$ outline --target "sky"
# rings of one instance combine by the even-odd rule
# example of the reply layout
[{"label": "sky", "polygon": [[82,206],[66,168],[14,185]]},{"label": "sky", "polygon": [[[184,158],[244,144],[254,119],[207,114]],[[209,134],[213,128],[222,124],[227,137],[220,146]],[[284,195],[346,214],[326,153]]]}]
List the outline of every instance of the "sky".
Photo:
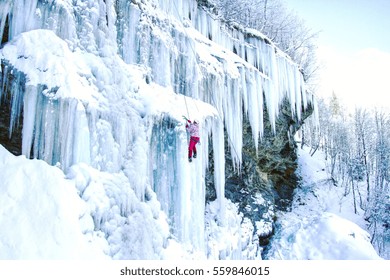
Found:
[{"label": "sky", "polygon": [[390,1],[386,0],[284,0],[286,6],[297,14],[313,32],[319,32],[318,43],[318,57],[321,64],[320,77],[320,84],[317,94],[323,96],[329,96],[333,92],[348,104],[353,106],[390,106],[390,86],[387,75],[387,69],[390,65],[390,38],[388,34],[390,26],[390,18],[387,13],[390,9]]}]

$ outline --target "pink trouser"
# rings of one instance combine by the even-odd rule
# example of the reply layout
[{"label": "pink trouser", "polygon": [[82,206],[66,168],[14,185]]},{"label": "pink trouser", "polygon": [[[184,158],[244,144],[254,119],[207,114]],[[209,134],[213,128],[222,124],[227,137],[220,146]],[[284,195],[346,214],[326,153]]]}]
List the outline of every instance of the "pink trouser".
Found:
[{"label": "pink trouser", "polygon": [[197,153],[196,146],[196,145],[199,141],[199,137],[191,137],[190,140],[189,147],[188,151],[189,149],[188,157],[191,158],[192,158],[192,154],[195,153],[195,154]]}]

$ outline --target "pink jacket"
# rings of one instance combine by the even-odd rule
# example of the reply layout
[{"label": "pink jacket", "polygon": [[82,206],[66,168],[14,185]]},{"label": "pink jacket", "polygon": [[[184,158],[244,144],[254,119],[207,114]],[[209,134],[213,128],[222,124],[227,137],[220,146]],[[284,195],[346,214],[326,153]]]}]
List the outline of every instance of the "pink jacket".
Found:
[{"label": "pink jacket", "polygon": [[190,123],[186,125],[186,127],[189,132],[191,137],[200,137],[199,132],[199,125],[194,123],[191,123],[191,121],[187,121]]}]

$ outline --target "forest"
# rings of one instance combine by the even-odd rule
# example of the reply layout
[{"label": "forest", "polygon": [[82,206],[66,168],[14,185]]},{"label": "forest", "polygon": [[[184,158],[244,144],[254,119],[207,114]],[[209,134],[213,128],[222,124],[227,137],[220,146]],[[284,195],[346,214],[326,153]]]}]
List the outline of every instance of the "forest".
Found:
[{"label": "forest", "polygon": [[351,109],[341,102],[334,92],[329,99],[319,99],[319,123],[307,122],[302,129],[302,145],[308,145],[311,149],[311,156],[319,150],[324,151],[327,162],[327,171],[334,184],[345,189],[345,196],[352,192],[354,200],[354,213],[363,215],[368,224],[368,229],[371,235],[371,242],[381,255],[387,254],[385,245],[389,243],[390,235],[389,225],[390,217],[389,189],[390,131],[390,114],[383,108],[358,108]]}]

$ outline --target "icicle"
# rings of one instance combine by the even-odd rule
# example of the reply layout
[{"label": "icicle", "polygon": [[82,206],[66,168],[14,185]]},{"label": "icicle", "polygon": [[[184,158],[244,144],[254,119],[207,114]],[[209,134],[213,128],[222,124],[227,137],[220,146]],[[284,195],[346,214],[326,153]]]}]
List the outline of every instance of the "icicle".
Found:
[{"label": "icicle", "polygon": [[126,63],[138,63],[140,58],[140,50],[141,44],[139,36],[137,33],[139,28],[139,24],[141,15],[141,11],[135,6],[127,1],[118,1],[118,11],[122,11],[118,15],[118,21],[117,25],[118,33],[118,44],[119,52]]},{"label": "icicle", "polygon": [[300,88],[300,82],[298,82],[299,76],[298,77],[299,73],[297,69],[295,70],[293,70],[293,75],[291,83],[293,83],[293,87],[291,87],[290,92],[290,102],[292,114],[292,116],[297,116],[298,120],[300,120],[300,116],[301,114],[299,104],[301,99],[300,96],[301,95]]},{"label": "icicle", "polygon": [[[58,117],[59,115],[58,133],[61,140],[57,153],[60,155],[60,161],[62,168],[66,169],[72,165],[73,165],[74,156],[73,153],[74,148],[73,145],[73,137],[75,130],[75,124],[76,112],[78,101],[74,99],[66,99],[59,102]],[[38,128],[40,124],[37,124],[36,132],[39,132]]]},{"label": "icicle", "polygon": [[225,196],[225,161],[224,152],[225,154],[223,123],[217,117],[214,121],[213,126],[214,128],[212,134],[213,138],[214,164],[214,180],[217,197],[219,204],[219,210],[220,220],[223,225],[226,217]]},{"label": "icicle", "polygon": [[[5,1],[5,0],[0,2],[0,39],[2,39],[5,33],[9,32],[9,30],[5,30],[7,22],[8,19],[9,21],[9,14],[12,4],[13,4],[12,1]],[[9,25],[9,22],[8,23]],[[9,37],[9,34],[8,35]]]},{"label": "icicle", "polygon": [[201,186],[197,185],[196,182],[202,172],[198,168],[198,164],[194,161],[192,164],[188,163],[187,156],[182,156],[188,154],[188,146],[186,133],[180,133],[177,143],[176,150],[176,161],[178,164],[177,168],[178,172],[178,182],[175,201],[175,226],[176,234],[183,243],[189,245],[191,244],[197,248],[199,244],[196,243],[194,239],[199,234],[203,235],[199,227],[202,221],[195,219],[197,211],[202,212],[203,206],[200,208],[196,208],[199,202],[199,200],[204,201],[204,197],[200,197],[195,194],[201,190]]},{"label": "icicle", "polygon": [[73,158],[73,164],[82,162],[87,164],[91,164],[90,153],[90,133],[88,125],[88,121],[86,115],[85,109],[81,102],[77,103],[74,130]]},{"label": "icicle", "polygon": [[259,136],[261,136],[263,132],[262,127],[262,121],[263,123],[262,115],[263,105],[262,107],[263,100],[262,96],[263,94],[261,86],[259,83],[259,78],[257,74],[249,71],[248,70],[247,75],[251,75],[247,78],[248,98],[248,116],[251,127],[256,150],[258,149]]},{"label": "icicle", "polygon": [[37,96],[38,94],[36,86],[27,86],[24,99],[24,112],[23,125],[22,136],[23,134],[22,143],[22,153],[28,158],[30,157],[33,138],[34,132],[34,126],[36,115]]},{"label": "icicle", "polygon": [[25,1],[15,0],[12,9],[12,13],[10,25],[10,31],[9,38],[12,39],[23,32],[29,31],[35,28],[37,24],[36,24],[35,20],[36,14],[35,15],[38,0]]},{"label": "icicle", "polygon": [[183,0],[179,1],[175,0],[158,0],[159,6],[160,9],[166,13],[170,15],[174,15],[177,19],[181,20],[186,19],[190,19],[194,17],[196,12],[197,6],[197,5],[196,1],[190,0]]},{"label": "icicle", "polygon": [[303,75],[301,74],[300,73],[300,77],[299,79],[301,87],[301,92],[303,107],[305,111],[307,108],[308,103],[307,98],[307,94],[308,94],[306,90],[305,83],[303,79]]},{"label": "icicle", "polygon": [[262,78],[257,72],[256,75],[256,92],[258,99],[258,107],[259,105],[258,112],[259,126],[260,138],[263,136],[264,132],[264,115],[263,117],[264,104],[263,91]]},{"label": "icicle", "polygon": [[[19,126],[19,120],[22,112],[25,87],[26,80],[24,74],[18,71],[14,71],[13,75],[15,79],[12,83],[10,88],[11,94],[11,115],[9,127],[9,137],[11,137],[14,129]],[[6,82],[9,83],[10,81]]]},{"label": "icicle", "polygon": [[238,88],[238,81],[235,79],[231,79],[228,77],[226,77],[225,84],[225,88],[226,92],[223,101],[223,108],[225,119],[226,130],[227,130],[229,142],[231,149],[231,155],[234,166],[239,168],[242,161],[242,132],[243,128],[242,103],[242,97]]}]

